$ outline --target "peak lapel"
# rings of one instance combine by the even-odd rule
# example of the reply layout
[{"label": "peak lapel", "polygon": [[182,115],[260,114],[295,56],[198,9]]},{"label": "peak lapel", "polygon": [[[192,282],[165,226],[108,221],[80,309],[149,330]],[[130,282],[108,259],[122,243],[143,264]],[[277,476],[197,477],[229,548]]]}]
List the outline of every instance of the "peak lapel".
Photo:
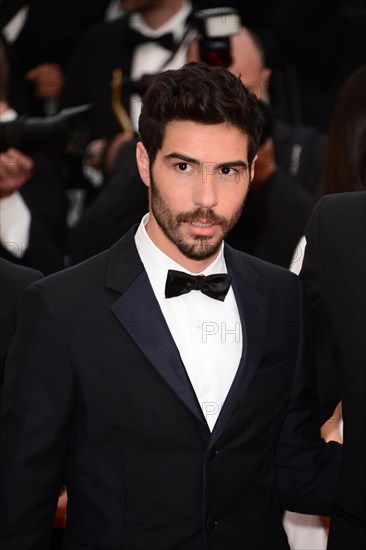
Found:
[{"label": "peak lapel", "polygon": [[140,349],[172,390],[193,414],[200,421],[207,425],[179,353],[152,289],[150,282],[138,255],[133,239],[134,232],[128,235],[116,246],[112,248],[108,270],[107,285],[122,293],[118,299],[112,306],[113,312]]}]

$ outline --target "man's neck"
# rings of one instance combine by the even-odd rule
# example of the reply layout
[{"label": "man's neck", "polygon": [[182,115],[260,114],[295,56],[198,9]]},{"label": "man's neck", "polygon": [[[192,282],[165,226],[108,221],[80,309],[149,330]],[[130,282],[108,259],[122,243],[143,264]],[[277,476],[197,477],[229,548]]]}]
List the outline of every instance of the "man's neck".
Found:
[{"label": "man's neck", "polygon": [[164,0],[160,5],[148,11],[141,13],[141,16],[144,21],[151,29],[156,30],[168,21],[183,7],[184,1],[182,0]]}]

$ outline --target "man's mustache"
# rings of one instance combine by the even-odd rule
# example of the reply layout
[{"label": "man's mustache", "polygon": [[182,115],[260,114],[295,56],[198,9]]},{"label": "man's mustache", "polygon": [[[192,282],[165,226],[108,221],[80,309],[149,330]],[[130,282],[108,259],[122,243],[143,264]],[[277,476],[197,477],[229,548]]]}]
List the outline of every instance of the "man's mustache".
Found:
[{"label": "man's mustache", "polygon": [[227,221],[226,218],[217,215],[213,210],[209,209],[197,208],[194,212],[181,213],[176,217],[177,224],[185,223],[189,223],[196,222],[203,219],[208,222],[213,223],[217,225],[226,225]]}]

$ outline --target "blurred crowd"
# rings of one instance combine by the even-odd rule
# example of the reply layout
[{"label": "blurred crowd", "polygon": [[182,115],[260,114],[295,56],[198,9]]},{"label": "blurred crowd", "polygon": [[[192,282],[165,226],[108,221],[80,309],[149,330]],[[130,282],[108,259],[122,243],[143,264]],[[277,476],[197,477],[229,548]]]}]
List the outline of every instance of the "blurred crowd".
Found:
[{"label": "blurred crowd", "polygon": [[48,274],[78,262],[107,248],[147,211],[147,194],[138,174],[134,158],[140,97],[153,74],[203,57],[202,36],[192,17],[199,9],[233,7],[240,17],[241,29],[228,36],[229,48],[228,68],[253,89],[261,102],[266,121],[255,176],[242,219],[229,237],[230,245],[288,268],[314,204],[323,193],[363,188],[362,178],[344,178],[341,185],[332,172],[333,160],[339,158],[340,120],[330,121],[337,101],[347,123],[351,125],[349,110],[355,111],[353,124],[361,124],[363,109],[363,89],[351,100],[340,88],[365,61],[365,2],[306,2],[294,7],[292,2],[246,2],[244,7],[235,1],[141,0],[61,2],[2,0],[0,8],[1,42],[0,73],[1,217],[1,254],[10,260],[39,269]]}]

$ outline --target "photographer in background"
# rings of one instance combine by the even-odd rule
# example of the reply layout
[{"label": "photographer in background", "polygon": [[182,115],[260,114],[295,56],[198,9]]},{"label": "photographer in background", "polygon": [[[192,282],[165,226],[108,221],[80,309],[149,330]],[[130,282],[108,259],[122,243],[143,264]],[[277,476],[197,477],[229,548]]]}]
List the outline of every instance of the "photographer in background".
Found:
[{"label": "photographer in background", "polygon": [[[285,173],[288,177],[301,185],[311,196],[315,204],[319,194],[324,171],[327,143],[327,137],[325,133],[319,131],[316,127],[289,123],[275,115],[270,95],[270,90],[273,72],[268,65],[263,44],[259,36],[247,27],[241,26],[240,31],[229,37],[231,61],[227,69],[242,79],[243,83],[249,86],[259,99],[270,105],[273,113],[273,140],[275,152],[275,162]],[[201,57],[196,43],[192,43],[189,54],[192,61],[199,61]]]},{"label": "photographer in background", "polygon": [[[164,70],[178,68],[187,62],[190,44],[197,33],[195,16],[202,4],[188,0],[120,0],[120,5],[124,12],[124,16],[117,20],[104,22],[93,26],[83,37],[72,59],[61,97],[60,106],[66,107],[88,103],[93,104],[93,114],[91,120],[91,143],[88,150],[92,168],[97,168],[107,176],[112,172],[119,147],[128,141],[137,131],[137,124],[141,103],[141,98],[153,76]],[[219,25],[225,28],[227,17],[220,17]],[[225,7],[231,3],[227,0],[220,2]],[[218,2],[212,1],[207,4],[217,6]],[[216,10],[221,14],[223,7]],[[125,112],[121,116],[121,106]],[[95,174],[92,170],[92,181]]]},{"label": "photographer in background", "polygon": [[229,245],[235,248],[267,261],[287,268],[290,264],[292,256],[299,239],[302,235],[311,213],[313,203],[312,199],[305,189],[291,178],[276,161],[273,127],[273,117],[270,107],[264,101],[258,101],[264,120],[263,130],[258,149],[258,158],[256,162],[256,168],[247,197],[245,207],[237,223],[226,239]]},{"label": "photographer in background", "polygon": [[[86,203],[90,203],[99,193],[101,185],[113,172],[118,151],[123,144],[130,140],[136,131],[143,89],[142,78],[146,75],[153,75],[164,69],[177,68],[185,63],[187,50],[190,39],[187,19],[192,10],[191,0],[120,0],[120,5],[124,12],[124,16],[116,20],[99,23],[88,30],[83,37],[71,61],[60,101],[60,108],[89,103],[93,104],[93,112],[90,129],[91,141],[87,149],[87,157],[82,167],[71,165],[71,178],[77,180],[83,174],[85,178],[84,185],[87,194]],[[121,119],[121,106],[124,112]]]},{"label": "photographer in background", "polygon": [[[63,179],[52,157],[37,151],[23,151],[10,147],[0,153],[0,214],[1,218],[0,233],[0,255],[11,261],[41,270],[45,275],[64,268],[63,251],[65,235],[65,221],[66,205]],[[0,39],[0,133],[2,123],[13,121],[17,118],[17,114],[10,106],[7,100],[8,76],[9,71],[4,43]]]},{"label": "photographer in background", "polygon": [[12,84],[10,89],[9,98],[19,113],[34,116],[53,114],[57,106],[58,100],[71,57],[84,31],[90,26],[98,21],[103,20],[111,0],[51,0],[1,0],[0,17],[0,28],[8,42],[11,53]]}]

